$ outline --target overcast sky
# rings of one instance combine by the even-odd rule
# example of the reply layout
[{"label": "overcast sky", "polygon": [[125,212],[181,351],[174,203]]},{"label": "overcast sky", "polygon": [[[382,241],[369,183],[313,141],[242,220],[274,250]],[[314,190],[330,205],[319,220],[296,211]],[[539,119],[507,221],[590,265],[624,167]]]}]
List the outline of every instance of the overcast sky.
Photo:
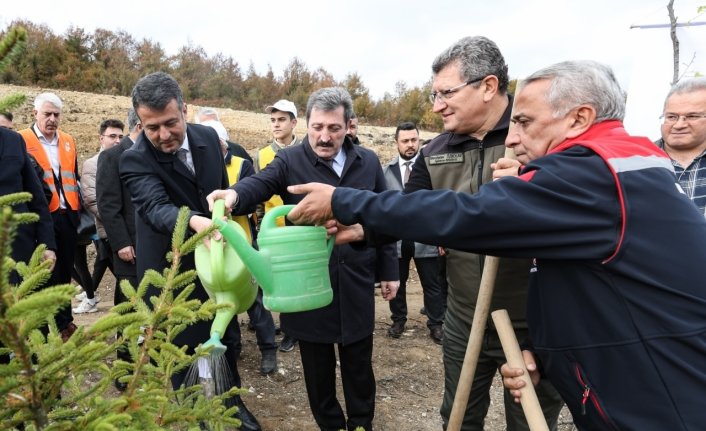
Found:
[{"label": "overcast sky", "polygon": [[[270,64],[278,77],[293,57],[298,56],[312,70],[323,67],[341,81],[350,71],[359,73],[375,99],[394,91],[396,82],[404,81],[410,85],[421,85],[430,78],[430,65],[435,56],[459,38],[471,35],[483,35],[497,42],[508,63],[511,78],[519,78],[551,63],[571,59],[593,59],[610,64],[623,84],[628,85],[632,60],[630,55],[635,31],[630,31],[630,25],[667,22],[666,0],[566,0],[562,1],[536,0],[513,1],[505,0],[476,1],[472,0],[389,0],[326,1],[322,0],[194,1],[122,0],[107,2],[92,0],[54,1],[36,0],[31,2],[4,1],[0,9],[0,25],[4,28],[14,20],[20,18],[47,25],[61,35],[71,26],[77,26],[91,32],[97,28],[127,31],[136,39],[148,38],[161,44],[168,54],[174,54],[181,47],[190,43],[204,48],[209,55],[220,53],[234,57],[245,73],[251,61],[262,75]],[[706,4],[706,0],[676,0],[677,8],[684,8],[690,16],[696,15],[696,4]]]}]

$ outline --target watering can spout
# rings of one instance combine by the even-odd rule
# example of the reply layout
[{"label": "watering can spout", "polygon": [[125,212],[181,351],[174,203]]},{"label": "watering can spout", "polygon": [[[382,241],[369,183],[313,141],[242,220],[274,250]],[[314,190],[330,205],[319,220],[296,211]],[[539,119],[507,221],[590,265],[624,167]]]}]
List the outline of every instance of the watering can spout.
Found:
[{"label": "watering can spout", "polygon": [[[210,249],[201,243],[195,250],[195,263],[198,276],[210,299],[220,306],[216,312],[211,326],[210,339],[204,346],[213,346],[212,354],[221,354],[226,348],[220,341],[233,317],[238,313],[246,311],[254,302],[258,292],[257,287],[246,267],[233,249],[224,247],[223,241],[212,239]],[[218,201],[214,207],[213,220],[220,221],[224,215],[224,201]],[[236,234],[246,238],[245,230],[235,221],[231,220],[227,223],[236,226]]]},{"label": "watering can spout", "polygon": [[255,278],[265,292],[269,292],[272,276],[267,259],[250,244],[243,233],[238,231],[243,229],[238,224],[228,223],[222,220],[215,220],[214,222],[218,227],[225,239],[227,244],[235,250],[242,261]]}]

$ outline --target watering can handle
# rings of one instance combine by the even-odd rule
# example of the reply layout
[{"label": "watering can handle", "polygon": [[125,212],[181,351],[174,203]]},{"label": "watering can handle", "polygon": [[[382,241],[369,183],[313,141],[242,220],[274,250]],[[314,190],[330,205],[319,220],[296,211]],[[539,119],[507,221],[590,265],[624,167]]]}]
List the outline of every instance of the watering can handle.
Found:
[{"label": "watering can handle", "polygon": [[[224,264],[224,248],[223,239],[215,240],[211,237],[210,259],[211,257],[211,268],[223,268]],[[225,200],[215,200],[212,216],[212,221],[216,223],[217,219],[221,221],[225,214]],[[222,271],[216,271],[218,270],[212,272],[214,280],[214,284],[221,285],[223,284],[222,275]]]},{"label": "watering can handle", "polygon": [[267,211],[261,223],[261,230],[273,229],[277,227],[276,221],[279,217],[287,215],[296,205],[281,205],[270,209]]},{"label": "watering can handle", "polygon": [[[261,230],[264,231],[278,227],[276,223],[277,218],[282,216],[286,216],[296,205],[281,205],[271,209],[267,212],[263,218],[261,225]],[[335,243],[335,236],[331,236],[327,241],[327,248],[329,256],[330,256],[333,250]],[[214,215],[215,213],[215,207],[214,209]]]}]

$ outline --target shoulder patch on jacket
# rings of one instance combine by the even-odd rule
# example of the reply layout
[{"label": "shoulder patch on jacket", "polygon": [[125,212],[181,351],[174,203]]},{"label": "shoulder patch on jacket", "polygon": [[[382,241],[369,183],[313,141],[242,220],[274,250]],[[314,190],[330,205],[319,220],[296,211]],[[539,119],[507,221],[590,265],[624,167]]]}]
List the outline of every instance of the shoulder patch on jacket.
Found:
[{"label": "shoulder patch on jacket", "polygon": [[463,163],[464,159],[464,153],[446,153],[444,154],[439,154],[430,156],[428,164],[431,165],[436,165],[454,163]]}]

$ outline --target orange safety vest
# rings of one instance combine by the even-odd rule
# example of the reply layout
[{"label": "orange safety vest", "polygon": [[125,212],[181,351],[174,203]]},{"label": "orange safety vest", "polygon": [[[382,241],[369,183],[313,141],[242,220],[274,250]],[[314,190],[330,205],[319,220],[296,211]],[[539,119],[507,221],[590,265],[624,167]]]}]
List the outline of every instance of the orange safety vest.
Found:
[{"label": "orange safety vest", "polygon": [[[76,147],[73,138],[69,135],[57,130],[58,138],[58,151],[60,170],[61,185],[66,203],[73,211],[78,211],[80,206],[79,188],[76,176]],[[20,132],[26,144],[28,152],[33,156],[44,171],[43,179],[48,185],[52,193],[52,197],[49,203],[49,208],[50,212],[57,211],[60,207],[60,198],[56,188],[52,166],[48,156],[33,129],[29,128],[18,131]]]}]

